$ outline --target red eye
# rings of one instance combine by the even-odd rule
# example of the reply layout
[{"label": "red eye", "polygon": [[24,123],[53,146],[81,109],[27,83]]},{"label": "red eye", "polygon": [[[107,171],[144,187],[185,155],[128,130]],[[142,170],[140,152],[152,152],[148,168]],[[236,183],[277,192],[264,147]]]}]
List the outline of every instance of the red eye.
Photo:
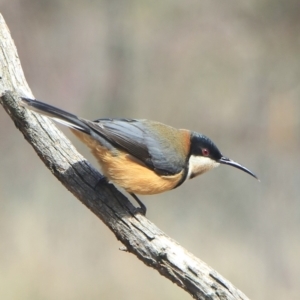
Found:
[{"label": "red eye", "polygon": [[207,148],[203,148],[202,151],[202,155],[206,157],[209,156],[209,150]]}]

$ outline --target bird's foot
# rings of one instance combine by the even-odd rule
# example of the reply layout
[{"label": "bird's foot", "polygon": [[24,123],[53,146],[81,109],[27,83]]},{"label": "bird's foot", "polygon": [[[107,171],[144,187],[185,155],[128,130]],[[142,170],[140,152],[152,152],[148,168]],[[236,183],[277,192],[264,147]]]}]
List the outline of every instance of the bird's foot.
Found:
[{"label": "bird's foot", "polygon": [[145,216],[147,211],[147,208],[143,203],[135,194],[131,193],[130,194],[136,201],[139,205],[141,207],[136,207],[134,213],[135,214],[139,213]]}]

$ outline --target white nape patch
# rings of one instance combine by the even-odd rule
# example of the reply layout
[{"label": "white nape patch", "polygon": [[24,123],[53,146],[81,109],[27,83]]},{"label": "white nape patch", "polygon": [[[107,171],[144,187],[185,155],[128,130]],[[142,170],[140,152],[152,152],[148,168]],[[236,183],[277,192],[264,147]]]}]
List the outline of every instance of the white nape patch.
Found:
[{"label": "white nape patch", "polygon": [[197,156],[191,155],[189,159],[189,168],[188,170],[187,179],[190,179],[202,174],[203,173],[212,169],[219,166],[221,164],[208,157],[201,156]]}]

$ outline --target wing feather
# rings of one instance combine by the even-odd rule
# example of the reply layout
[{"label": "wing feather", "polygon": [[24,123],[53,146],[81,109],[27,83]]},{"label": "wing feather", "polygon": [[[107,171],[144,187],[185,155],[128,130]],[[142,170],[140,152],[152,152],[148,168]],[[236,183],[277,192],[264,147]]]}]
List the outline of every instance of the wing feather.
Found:
[{"label": "wing feather", "polygon": [[[161,175],[173,175],[182,171],[185,166],[185,154],[178,155],[178,152],[176,148],[176,141],[178,130],[169,126],[163,125],[164,131],[164,135],[161,135],[157,129],[162,124],[157,122],[143,120],[129,119],[99,119],[93,122],[87,121],[89,126],[95,131],[110,142],[114,147],[124,150],[142,162],[157,173]],[[175,141],[175,143],[170,143],[161,137],[164,136],[168,136],[168,138]]]}]

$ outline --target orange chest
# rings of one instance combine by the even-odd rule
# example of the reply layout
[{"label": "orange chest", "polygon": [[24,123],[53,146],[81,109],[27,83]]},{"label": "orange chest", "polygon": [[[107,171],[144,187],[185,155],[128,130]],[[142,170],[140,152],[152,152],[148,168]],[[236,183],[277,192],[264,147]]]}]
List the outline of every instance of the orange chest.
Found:
[{"label": "orange chest", "polygon": [[183,171],[177,174],[170,176],[160,176],[148,168],[138,160],[134,158],[130,155],[117,149],[115,154],[114,154],[106,148],[98,143],[96,140],[87,135],[77,131],[73,131],[75,135],[79,138],[90,148],[92,153],[98,161],[105,176],[110,180],[130,193],[145,195],[149,195],[161,193],[173,189],[181,180],[183,175]]}]

